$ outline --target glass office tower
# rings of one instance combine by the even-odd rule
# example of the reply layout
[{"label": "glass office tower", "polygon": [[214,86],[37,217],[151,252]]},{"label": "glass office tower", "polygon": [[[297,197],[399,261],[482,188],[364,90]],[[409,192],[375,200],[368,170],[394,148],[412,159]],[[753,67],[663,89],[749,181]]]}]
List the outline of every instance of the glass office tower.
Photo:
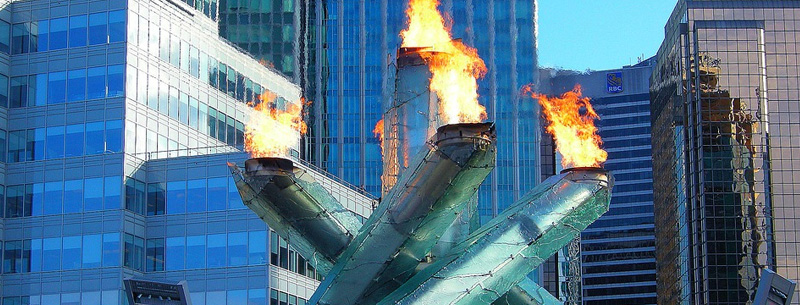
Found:
[{"label": "glass office tower", "polygon": [[[656,221],[659,304],[751,304],[763,268],[772,269],[782,276],[795,281],[800,279],[796,238],[797,232],[797,162],[800,125],[797,120],[800,73],[797,68],[800,6],[798,1],[679,1],[666,26],[666,37],[658,53],[658,64],[651,78],[655,209]],[[795,290],[793,304],[800,304],[800,298]]]},{"label": "glass office tower", "polygon": [[[241,163],[248,157],[241,151],[249,107],[264,91],[275,93],[277,107],[300,102],[301,88],[218,37],[217,1],[128,0],[61,1],[25,0],[0,5],[0,161],[3,208],[0,224],[2,264],[1,287],[2,304],[122,304],[123,279],[130,278],[172,282],[187,279],[193,304],[304,304],[318,283],[314,269],[242,204],[225,162]],[[327,177],[325,183],[357,201],[368,197],[344,190],[343,184]],[[371,204],[354,204],[355,210],[367,217]],[[293,155],[301,149],[298,142]]]},{"label": "glass office tower", "polygon": [[604,167],[614,173],[616,179],[609,212],[582,232],[579,244],[580,261],[577,272],[562,263],[558,270],[559,276],[576,272],[581,279],[582,304],[656,304],[655,236],[654,232],[652,168],[651,153],[649,78],[656,61],[652,58],[632,66],[626,66],[620,69],[582,73],[578,72],[543,69],[541,87],[547,94],[558,95],[571,90],[577,85],[581,85],[584,96],[591,98],[591,103],[600,117],[596,124],[604,143],[603,148],[610,154]]}]

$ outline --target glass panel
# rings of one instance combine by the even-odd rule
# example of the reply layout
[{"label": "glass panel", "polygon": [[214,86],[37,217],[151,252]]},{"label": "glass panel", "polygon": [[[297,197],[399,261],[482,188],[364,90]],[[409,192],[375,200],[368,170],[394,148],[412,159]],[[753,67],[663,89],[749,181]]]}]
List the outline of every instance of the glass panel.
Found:
[{"label": "glass panel", "polygon": [[166,239],[166,255],[165,260],[166,270],[181,270],[185,267],[184,263],[186,254],[185,239],[184,237],[172,237]]},{"label": "glass panel", "polygon": [[82,292],[82,300],[83,304],[100,304],[101,302],[101,292],[99,291],[91,291],[87,292]]},{"label": "glass panel", "polygon": [[45,146],[46,130],[42,128],[28,130],[27,139],[27,143],[26,147],[27,151],[27,161],[44,160],[45,150]]},{"label": "glass panel", "polygon": [[227,304],[248,304],[247,301],[247,290],[231,290],[227,292]]},{"label": "glass panel", "polygon": [[123,10],[119,10],[115,11],[110,11],[108,19],[109,19],[109,42],[113,43],[125,41],[126,34],[125,23],[125,16],[126,12]]},{"label": "glass panel", "polygon": [[81,101],[86,99],[86,75],[87,71],[83,69],[73,70],[68,72],[67,91],[67,100],[70,102]]},{"label": "glass panel", "polygon": [[233,179],[229,177],[228,182],[228,209],[244,209],[246,208],[243,203],[240,195]]},{"label": "glass panel", "polygon": [[146,271],[150,272],[155,271],[164,271],[165,255],[165,248],[163,239],[148,239],[147,242],[147,250]]},{"label": "glass panel", "polygon": [[152,183],[148,185],[147,213],[148,216],[156,215],[160,215],[164,214],[165,208],[165,190],[163,184],[159,183]]},{"label": "glass panel", "polygon": [[66,72],[52,72],[48,74],[47,104],[57,104],[65,102],[66,90]]},{"label": "glass panel", "polygon": [[86,15],[78,15],[70,17],[69,22],[69,47],[78,47],[85,46],[87,42],[87,25],[88,19]]},{"label": "glass panel", "polygon": [[267,304],[266,295],[266,289],[264,288],[260,288],[258,289],[250,289],[248,292],[248,303],[246,304],[252,304],[265,305]]},{"label": "glass panel", "polygon": [[[36,106],[42,106],[47,104],[47,93],[48,83],[47,79],[49,74],[43,73],[35,75],[35,82],[32,75],[29,79],[29,91],[28,95],[30,96],[33,91],[34,98]],[[30,97],[28,104],[30,105]]]},{"label": "glass panel", "polygon": [[103,252],[102,265],[105,267],[112,267],[119,266],[120,252],[120,248],[119,233],[108,233],[103,235]]},{"label": "glass panel", "polygon": [[63,182],[60,181],[56,182],[48,182],[44,184],[44,215],[50,215],[61,214],[63,211]]},{"label": "glass panel", "polygon": [[174,214],[185,213],[186,209],[186,181],[175,181],[167,183],[167,193],[166,202],[167,214]]},{"label": "glass panel", "polygon": [[82,211],[83,199],[83,180],[65,180],[64,183],[64,213],[78,213]]},{"label": "glass panel", "polygon": [[97,154],[102,154],[105,150],[105,146],[103,142],[104,122],[94,122],[86,124],[86,138],[85,153],[88,155]]},{"label": "glass panel", "polygon": [[37,272],[41,271],[42,265],[43,254],[42,243],[42,239],[31,239],[31,254],[30,259],[31,265],[30,272]]},{"label": "glass panel", "polygon": [[65,142],[64,144],[65,136],[65,126],[57,126],[55,127],[48,127],[46,133],[47,131],[46,146],[46,159],[64,158]]},{"label": "glass panel", "polygon": [[186,266],[187,269],[200,269],[205,268],[206,264],[205,260],[206,254],[206,235],[200,235],[198,236],[187,236],[187,253],[190,255],[187,255]]},{"label": "glass panel", "polygon": [[180,69],[188,73],[189,71],[189,65],[190,57],[189,59],[190,47],[188,43],[189,42],[181,41],[180,42]]},{"label": "glass panel", "polygon": [[12,77],[10,84],[10,108],[28,107],[28,77],[22,76],[20,77]]},{"label": "glass panel", "polygon": [[159,99],[158,106],[156,110],[165,115],[169,115],[169,88],[168,84],[164,83],[159,83],[158,92]]},{"label": "glass panel", "polygon": [[189,126],[194,128],[197,129],[198,127],[198,104],[199,104],[197,100],[193,98],[189,98],[189,105],[188,112],[189,110],[188,120]]},{"label": "glass panel", "polygon": [[207,268],[224,267],[226,264],[226,234],[213,234],[207,236]]},{"label": "glass panel", "polygon": [[227,303],[226,302],[226,292],[224,291],[210,291],[206,293],[206,304],[229,304]]},{"label": "glass panel", "polygon": [[170,36],[168,30],[164,29],[161,29],[159,47],[159,56],[161,60],[165,62],[169,62],[171,60],[169,59],[170,53],[169,42]]},{"label": "glass panel", "polygon": [[4,53],[8,54],[10,49],[10,38],[11,26],[8,22],[2,21],[0,21],[0,52],[4,52]]},{"label": "glass panel", "polygon": [[49,31],[49,27],[50,23],[49,20],[41,20],[37,22],[38,24],[38,29],[37,48],[36,46],[37,51],[48,51]]},{"label": "glass panel", "polygon": [[187,205],[187,212],[201,212],[206,211],[206,179],[198,179],[194,180],[188,180]]},{"label": "glass panel", "polygon": [[189,98],[187,94],[183,92],[180,93],[178,119],[181,123],[186,124],[188,124],[188,110]]},{"label": "glass panel", "polygon": [[82,264],[83,268],[96,268],[101,266],[101,254],[103,253],[102,246],[102,235],[98,234],[94,235],[87,235],[83,236],[83,241]]},{"label": "glass panel", "polygon": [[123,124],[121,120],[114,120],[105,122],[106,128],[105,136],[106,136],[105,152],[122,152],[123,135],[122,124]]},{"label": "glass panel", "polygon": [[107,12],[101,12],[89,15],[89,44],[91,45],[104,44],[108,42],[108,30],[107,32],[108,23]]},{"label": "glass panel", "polygon": [[121,205],[121,195],[122,181],[121,176],[113,176],[105,178],[104,191],[104,207],[106,210],[115,209],[119,209]]},{"label": "glass panel", "polygon": [[108,67],[108,97],[120,97],[124,96],[124,65],[113,65]]},{"label": "glass panel", "polygon": [[47,238],[43,239],[42,262],[42,271],[54,271],[60,269],[61,257],[61,238]]},{"label": "glass panel", "polygon": [[84,211],[93,211],[102,210],[103,206],[103,186],[104,178],[91,178],[85,179],[84,200]]},{"label": "glass panel", "polygon": [[242,266],[247,264],[247,247],[248,237],[247,232],[238,232],[234,233],[228,233],[228,266]]},{"label": "glass panel", "polygon": [[82,255],[81,246],[81,236],[72,236],[70,237],[64,237],[63,240],[62,267],[63,270],[79,269],[81,266],[81,253]]},{"label": "glass panel", "polygon": [[218,178],[208,178],[208,211],[215,211],[226,210],[227,199],[226,201],[228,177],[222,177]]},{"label": "glass panel", "polygon": [[106,69],[103,65],[103,67],[92,67],[87,70],[87,86],[88,90],[87,99],[93,99],[104,98],[106,95]]},{"label": "glass panel", "polygon": [[189,57],[190,55],[189,70],[190,74],[195,77],[199,77],[199,73],[200,69],[199,64],[199,50],[193,46],[190,47]]},{"label": "glass panel", "polygon": [[178,67],[180,66],[180,40],[175,36],[170,35],[170,62],[173,66]]},{"label": "glass panel", "polygon": [[179,94],[176,88],[170,86],[169,91],[169,116],[174,119],[178,120],[178,107],[179,109],[178,96]]},{"label": "glass panel", "polygon": [[19,23],[13,25],[12,32],[12,47],[11,53],[16,54],[29,53],[29,40],[30,34],[29,29],[30,25],[27,23]]},{"label": "glass panel", "polygon": [[[36,183],[34,184],[30,184],[26,186],[26,197],[30,197],[30,216],[38,216],[43,215],[44,197],[44,183]],[[25,208],[27,212],[28,207],[26,202]]]},{"label": "glass panel", "polygon": [[64,18],[58,18],[50,20],[49,46],[48,50],[55,50],[62,49],[67,47],[67,37],[68,21],[66,17]]},{"label": "glass panel", "polygon": [[268,263],[266,254],[267,236],[266,231],[255,231],[253,232],[249,232],[249,245],[248,243],[249,263],[251,265],[259,265]]},{"label": "glass panel", "polygon": [[84,151],[84,124],[66,125],[66,131],[65,142],[69,144],[65,148],[65,156],[68,157],[82,156]]},{"label": "glass panel", "polygon": [[61,295],[61,305],[80,305],[80,293],[66,293]]}]

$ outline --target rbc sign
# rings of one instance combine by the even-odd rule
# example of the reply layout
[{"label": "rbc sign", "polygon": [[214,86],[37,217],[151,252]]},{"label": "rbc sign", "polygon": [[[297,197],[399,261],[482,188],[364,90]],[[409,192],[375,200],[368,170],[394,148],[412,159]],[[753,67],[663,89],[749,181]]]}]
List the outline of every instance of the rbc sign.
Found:
[{"label": "rbc sign", "polygon": [[623,92],[623,83],[622,72],[614,72],[612,73],[608,73],[607,76],[607,92],[610,93],[619,93]]}]

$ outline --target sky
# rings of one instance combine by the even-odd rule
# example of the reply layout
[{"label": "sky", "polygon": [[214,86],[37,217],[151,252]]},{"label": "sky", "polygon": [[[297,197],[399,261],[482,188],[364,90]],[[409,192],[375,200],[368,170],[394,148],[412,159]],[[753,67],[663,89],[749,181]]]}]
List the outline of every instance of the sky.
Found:
[{"label": "sky", "polygon": [[664,37],[664,27],[677,1],[672,0],[539,0],[539,59],[541,67],[556,67],[579,71],[616,69],[625,65],[636,64],[639,57],[648,58],[655,55]]}]

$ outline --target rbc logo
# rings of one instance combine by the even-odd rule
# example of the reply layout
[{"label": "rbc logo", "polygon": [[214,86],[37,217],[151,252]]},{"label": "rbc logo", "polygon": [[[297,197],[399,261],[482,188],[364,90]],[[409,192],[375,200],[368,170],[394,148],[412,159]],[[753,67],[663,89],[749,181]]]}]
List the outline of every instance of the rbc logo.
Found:
[{"label": "rbc logo", "polygon": [[615,72],[613,73],[608,73],[607,76],[607,92],[610,93],[619,93],[623,92],[623,83],[622,72]]}]

